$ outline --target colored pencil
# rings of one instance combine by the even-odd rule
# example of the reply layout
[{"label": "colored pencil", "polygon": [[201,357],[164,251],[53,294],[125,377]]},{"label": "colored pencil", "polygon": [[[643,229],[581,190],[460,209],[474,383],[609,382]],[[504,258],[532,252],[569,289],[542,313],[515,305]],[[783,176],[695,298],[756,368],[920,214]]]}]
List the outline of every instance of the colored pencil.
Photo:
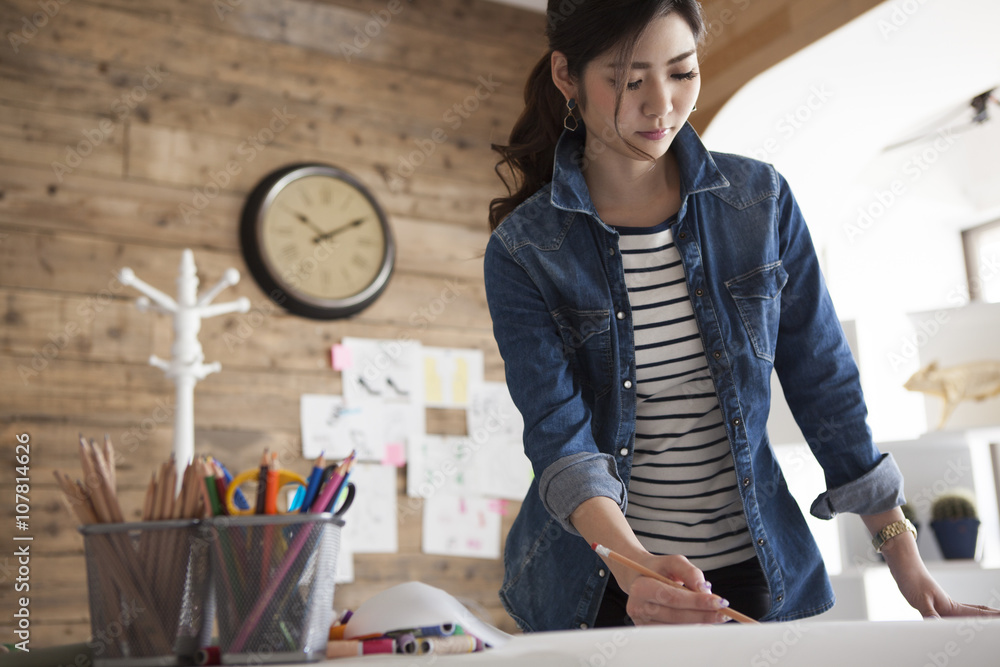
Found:
[{"label": "colored pencil", "polygon": [[257,493],[255,511],[256,514],[264,514],[266,510],[267,479],[270,465],[269,464],[268,449],[265,449],[260,462]]},{"label": "colored pencil", "polygon": [[311,506],[315,500],[322,482],[323,471],[326,465],[325,460],[325,452],[321,452],[320,456],[317,458],[311,473],[308,479],[304,497],[301,504],[300,512],[303,513],[310,511]]}]

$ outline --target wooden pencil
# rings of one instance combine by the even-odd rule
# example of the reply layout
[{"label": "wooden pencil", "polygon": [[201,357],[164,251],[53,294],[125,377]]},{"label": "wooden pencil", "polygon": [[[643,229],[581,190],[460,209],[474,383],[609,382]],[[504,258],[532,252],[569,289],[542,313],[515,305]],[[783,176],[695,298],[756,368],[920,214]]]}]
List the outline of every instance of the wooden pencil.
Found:
[{"label": "wooden pencil", "polygon": [[117,485],[115,451],[109,434],[105,433],[104,438],[104,456],[109,468],[111,475],[111,488],[114,493],[117,494]]},{"label": "wooden pencil", "polygon": [[[652,578],[669,585],[680,588],[686,588],[682,583],[672,580],[657,572],[602,545],[592,542],[591,548],[601,556],[626,566],[645,576]],[[718,611],[726,616],[741,623],[752,624],[758,624],[758,622],[750,617],[729,608],[723,608]]]}]

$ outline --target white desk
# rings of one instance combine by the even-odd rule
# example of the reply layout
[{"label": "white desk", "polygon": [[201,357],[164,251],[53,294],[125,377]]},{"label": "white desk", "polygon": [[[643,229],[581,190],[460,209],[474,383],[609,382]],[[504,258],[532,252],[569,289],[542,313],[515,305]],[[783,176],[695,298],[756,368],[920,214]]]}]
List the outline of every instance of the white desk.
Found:
[{"label": "white desk", "polygon": [[1000,620],[967,618],[936,621],[911,621],[889,622],[847,621],[770,623],[753,626],[743,625],[622,628],[518,635],[503,647],[473,654],[441,656],[373,655],[318,663],[332,667],[403,667],[439,664],[445,667],[508,665],[551,667],[633,667],[640,666],[727,667],[732,666],[767,667],[957,667],[995,667],[1000,664]]}]

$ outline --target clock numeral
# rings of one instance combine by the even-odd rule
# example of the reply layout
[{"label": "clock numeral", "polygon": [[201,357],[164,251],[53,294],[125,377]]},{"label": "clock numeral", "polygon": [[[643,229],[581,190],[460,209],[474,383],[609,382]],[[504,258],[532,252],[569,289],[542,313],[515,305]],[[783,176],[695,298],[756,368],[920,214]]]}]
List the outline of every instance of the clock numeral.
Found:
[{"label": "clock numeral", "polygon": [[298,247],[292,244],[287,244],[281,248],[280,253],[281,257],[286,261],[292,261],[296,259],[299,255],[299,251]]},{"label": "clock numeral", "polygon": [[352,263],[359,268],[364,269],[368,268],[369,263],[368,259],[361,255],[355,254],[352,258]]},{"label": "clock numeral", "polygon": [[345,282],[349,284],[353,283],[353,279],[346,269],[346,267],[341,266],[341,274]]},{"label": "clock numeral", "polygon": [[372,239],[364,237],[361,237],[356,240],[357,245],[368,246],[373,246],[377,243]]},{"label": "clock numeral", "polygon": [[332,203],[332,190],[328,187],[324,187],[321,191],[322,198],[323,204],[328,205]]},{"label": "clock numeral", "polygon": [[312,202],[309,196],[307,191],[303,189],[301,192],[302,198],[306,205],[311,207],[312,206]]}]

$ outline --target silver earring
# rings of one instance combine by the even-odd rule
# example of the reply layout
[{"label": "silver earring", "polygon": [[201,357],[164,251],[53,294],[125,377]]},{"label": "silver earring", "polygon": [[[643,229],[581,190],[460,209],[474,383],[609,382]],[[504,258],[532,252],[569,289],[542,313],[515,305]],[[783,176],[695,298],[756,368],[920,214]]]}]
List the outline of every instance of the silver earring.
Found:
[{"label": "silver earring", "polygon": [[579,126],[579,122],[573,112],[577,105],[575,98],[569,98],[566,103],[566,106],[568,111],[563,123],[564,128],[572,132],[577,130]]}]

